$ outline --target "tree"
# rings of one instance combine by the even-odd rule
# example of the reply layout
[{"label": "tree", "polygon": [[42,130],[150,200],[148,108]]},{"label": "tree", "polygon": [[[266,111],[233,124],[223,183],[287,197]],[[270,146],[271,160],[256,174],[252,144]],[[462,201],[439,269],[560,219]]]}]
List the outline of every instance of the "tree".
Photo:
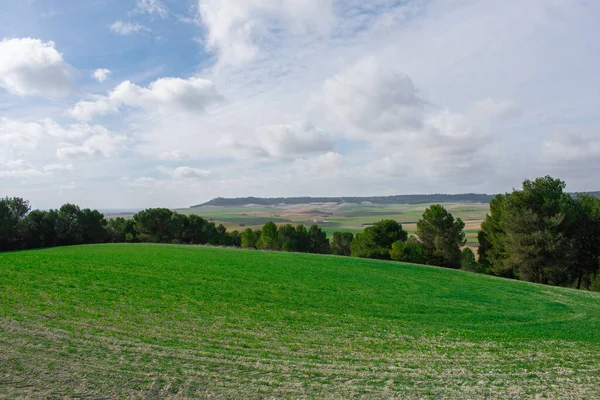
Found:
[{"label": "tree", "polygon": [[297,246],[296,229],[293,225],[289,224],[285,224],[278,228],[278,240],[281,245],[281,250],[289,252],[293,252],[297,251]]},{"label": "tree", "polygon": [[187,226],[184,233],[184,237],[187,242],[193,244],[206,244],[208,241],[208,235],[210,232],[208,221],[201,217],[197,215],[191,215],[187,217],[188,221]]},{"label": "tree", "polygon": [[173,212],[168,225],[170,242],[178,244],[187,243],[191,243],[190,240],[188,226],[189,228],[189,220],[187,216]]},{"label": "tree", "polygon": [[569,247],[569,240],[565,234],[569,220],[567,213],[571,197],[564,193],[565,182],[547,176],[534,181],[526,180],[523,184],[522,190],[516,190],[506,197],[502,213],[501,225],[506,234],[504,241],[505,253],[505,265],[515,271],[520,279],[541,283],[559,284],[567,280],[568,276],[567,258]]},{"label": "tree", "polygon": [[333,255],[350,256],[351,254],[351,245],[354,239],[353,233],[347,232],[335,232],[332,239],[331,244],[331,251]]},{"label": "tree", "polygon": [[404,245],[403,256],[401,261],[406,262],[419,264],[423,264],[426,262],[423,247],[416,236],[411,235],[405,243]]},{"label": "tree", "polygon": [[173,213],[171,210],[164,208],[155,208],[143,210],[134,215],[133,219],[136,223],[136,227],[139,233],[138,237],[143,241],[158,243],[170,243],[172,240],[172,233],[170,228],[171,220]]},{"label": "tree", "polygon": [[257,243],[257,248],[265,250],[281,250],[281,245],[278,234],[277,227],[273,222],[267,222],[263,227],[261,231],[261,236]]},{"label": "tree", "polygon": [[407,240],[408,234],[397,221],[391,220],[382,220],[370,227],[364,229],[363,233],[357,234],[351,245],[351,255],[355,257],[391,260],[390,251],[392,248],[392,244],[399,241],[404,242]]},{"label": "tree", "polygon": [[312,253],[321,254],[330,254],[330,244],[326,234],[318,225],[314,224],[309,227],[308,233],[308,252]]},{"label": "tree", "polygon": [[231,244],[231,239],[227,233],[226,227],[222,224],[220,224],[216,227],[217,237],[217,244],[221,246],[230,246]]},{"label": "tree", "polygon": [[390,256],[393,261],[403,261],[404,256],[405,244],[405,243],[401,241],[397,241],[392,244],[392,247],[390,251]]},{"label": "tree", "polygon": [[22,220],[22,248],[28,249],[50,247],[58,245],[58,237],[56,229],[58,214],[56,210],[43,211],[33,210]]},{"label": "tree", "polygon": [[575,199],[571,198],[567,202],[568,212],[567,210],[566,234],[569,248],[567,256],[569,267],[569,274],[576,283],[577,289],[580,289],[583,283],[584,288],[589,289],[593,278],[597,273],[600,266],[600,199],[592,196],[579,194]]},{"label": "tree", "polygon": [[506,262],[507,256],[505,247],[506,237],[506,233],[503,227],[502,223],[504,208],[508,194],[504,195],[499,194],[492,199],[490,203],[490,213],[486,215],[485,219],[478,234],[479,250],[479,262],[482,268],[497,276],[512,278],[516,278],[516,271]]},{"label": "tree", "polygon": [[230,246],[239,247],[241,247],[241,235],[239,231],[235,230],[231,232],[230,232],[227,234],[229,237]]},{"label": "tree", "polygon": [[309,236],[308,232],[306,228],[303,224],[296,225],[295,241],[296,251],[299,252],[305,252],[303,253],[309,252]]},{"label": "tree", "polygon": [[78,205],[70,204],[63,204],[58,211],[58,217],[56,221],[56,228],[59,245],[75,245],[83,243],[83,237],[84,233],[81,224],[81,210]]},{"label": "tree", "polygon": [[460,249],[466,242],[464,231],[464,222],[459,218],[455,219],[443,206],[436,204],[426,209],[421,220],[417,221],[417,235],[423,246],[427,263],[444,267],[453,268],[460,268],[461,251]]},{"label": "tree", "polygon": [[254,231],[250,228],[248,228],[242,232],[241,237],[241,247],[244,248],[255,248],[257,247],[257,243],[260,237],[260,234],[256,235],[255,231]]},{"label": "tree", "polygon": [[21,198],[16,197],[12,198],[5,197],[5,198],[0,199],[0,251],[12,250],[13,249],[19,247],[21,233],[19,229],[20,222],[24,219],[30,209],[29,202]]},{"label": "tree", "polygon": [[103,243],[108,240],[107,222],[103,214],[96,210],[92,210],[87,208],[80,211],[78,218],[78,225],[82,233],[82,243]]},{"label": "tree", "polygon": [[468,247],[463,249],[461,256],[461,270],[479,273],[483,272],[481,265],[477,261],[474,252]]}]

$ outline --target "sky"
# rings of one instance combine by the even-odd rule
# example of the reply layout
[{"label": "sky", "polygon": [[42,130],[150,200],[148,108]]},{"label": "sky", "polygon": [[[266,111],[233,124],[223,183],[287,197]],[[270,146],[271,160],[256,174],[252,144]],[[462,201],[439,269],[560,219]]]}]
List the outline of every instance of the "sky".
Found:
[{"label": "sky", "polygon": [[585,0],[271,0],[0,0],[0,195],[28,198],[34,208],[56,208],[67,202],[95,208],[185,207],[218,197],[345,196],[441,193],[500,193],[519,187],[523,180],[548,175],[566,180],[568,191],[600,191],[600,24],[600,1]]}]

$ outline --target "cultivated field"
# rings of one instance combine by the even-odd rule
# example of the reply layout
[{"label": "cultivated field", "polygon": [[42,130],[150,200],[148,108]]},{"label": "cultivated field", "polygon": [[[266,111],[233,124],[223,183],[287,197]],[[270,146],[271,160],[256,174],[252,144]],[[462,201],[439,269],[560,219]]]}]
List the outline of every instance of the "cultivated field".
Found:
[{"label": "cultivated field", "polygon": [[0,397],[11,398],[355,398],[600,398],[600,294],[543,286],[444,269],[372,260],[303,254],[275,253],[190,246],[152,245],[96,245],[0,254]]},{"label": "cultivated field", "polygon": [[[209,206],[186,209],[178,209],[177,212],[185,214],[196,214],[215,222],[224,224],[230,230],[242,230],[248,228],[257,229],[270,220],[278,224],[288,223],[309,225],[316,223],[324,229],[330,237],[335,231],[359,233],[367,226],[383,219],[393,219],[401,222],[411,235],[416,229],[416,224],[429,204],[413,205],[394,204],[390,205],[359,204],[312,203],[295,205],[272,207],[259,207],[250,205],[245,207],[217,207]],[[469,246],[477,247],[477,233],[484,218],[489,209],[489,204],[471,204],[447,203],[444,206],[456,217],[461,217],[466,224],[465,231]]]}]

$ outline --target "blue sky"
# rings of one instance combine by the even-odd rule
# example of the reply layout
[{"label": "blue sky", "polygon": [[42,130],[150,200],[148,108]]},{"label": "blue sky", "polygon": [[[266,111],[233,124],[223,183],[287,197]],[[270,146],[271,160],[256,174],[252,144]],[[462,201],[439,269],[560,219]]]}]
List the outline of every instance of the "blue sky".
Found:
[{"label": "blue sky", "polygon": [[502,192],[518,186],[524,179],[549,174],[566,180],[570,191],[600,190],[595,172],[600,169],[600,42],[600,3],[568,0],[491,1],[461,0],[375,0],[367,3],[359,0],[162,0],[18,1],[0,0],[0,195],[28,197],[36,208],[58,207],[66,201],[99,208],[166,206],[183,207],[219,196],[372,195],[423,193]]}]

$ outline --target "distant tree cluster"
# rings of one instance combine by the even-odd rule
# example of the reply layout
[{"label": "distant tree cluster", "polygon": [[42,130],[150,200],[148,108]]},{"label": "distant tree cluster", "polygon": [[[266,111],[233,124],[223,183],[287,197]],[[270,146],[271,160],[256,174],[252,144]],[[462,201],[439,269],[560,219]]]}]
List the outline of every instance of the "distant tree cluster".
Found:
[{"label": "distant tree cluster", "polygon": [[305,226],[301,224],[296,226],[289,224],[278,226],[272,222],[267,222],[261,230],[253,230],[249,228],[241,233],[241,248],[252,248],[264,250],[326,254],[330,254],[330,243],[325,232],[317,225],[313,225],[307,230]]},{"label": "distant tree cluster", "polygon": [[427,208],[417,224],[416,235],[410,236],[396,220],[382,220],[364,229],[362,233],[335,232],[330,240],[318,225],[309,226],[287,224],[278,226],[270,221],[260,229],[228,232],[224,224],[216,225],[196,215],[185,216],[165,208],[146,209],[134,215],[132,219],[116,218],[108,220],[97,210],[81,209],[77,205],[66,204],[57,210],[41,211],[30,211],[29,203],[21,198],[0,198],[0,251],[16,250],[91,243],[145,242],[154,243],[203,244],[264,250],[338,255],[425,264],[530,281],[545,284],[600,290],[600,198],[586,194],[571,195],[564,192],[565,185],[563,181],[544,176],[533,181],[525,181],[521,190],[495,196],[490,203],[490,211],[478,234],[479,257],[466,245],[464,222],[459,218],[455,218],[441,205],[435,204]]}]

